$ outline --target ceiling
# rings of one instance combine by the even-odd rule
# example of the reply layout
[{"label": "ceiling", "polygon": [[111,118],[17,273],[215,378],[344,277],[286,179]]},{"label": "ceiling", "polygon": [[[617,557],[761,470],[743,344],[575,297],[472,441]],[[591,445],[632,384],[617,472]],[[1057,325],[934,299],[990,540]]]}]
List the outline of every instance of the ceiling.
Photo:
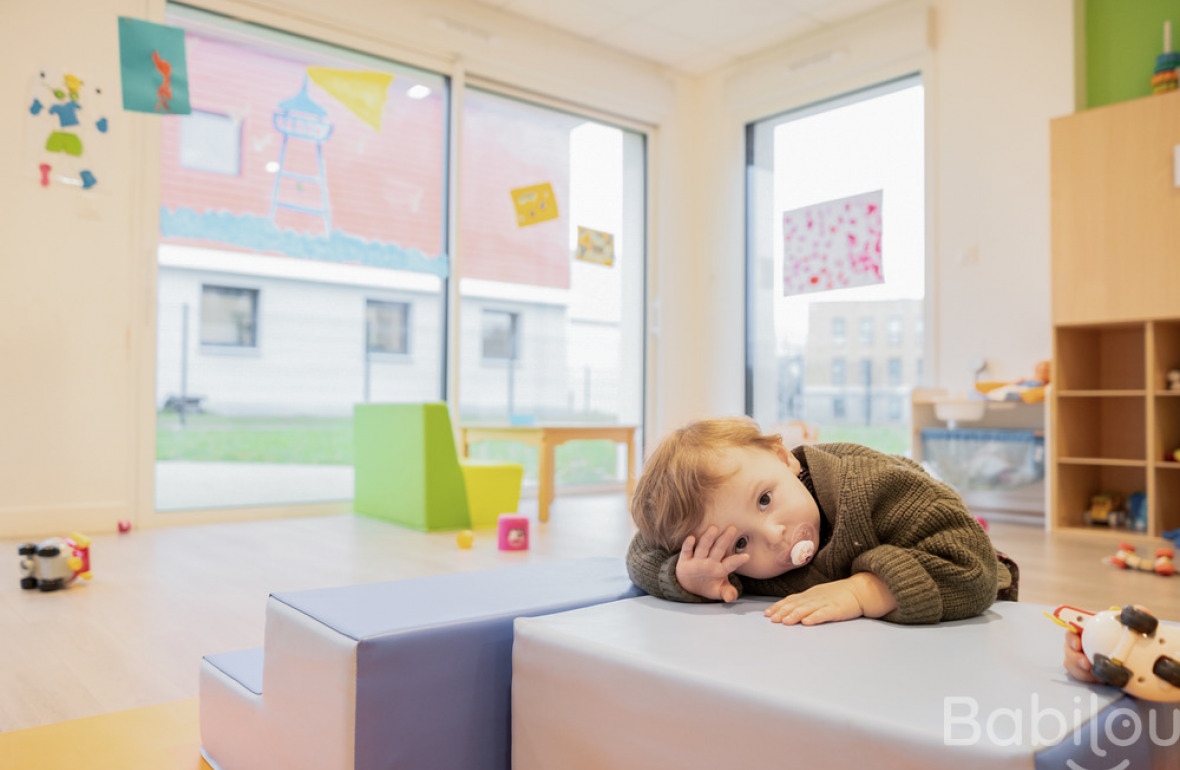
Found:
[{"label": "ceiling", "polygon": [[611,47],[691,75],[704,74],[784,40],[811,33],[897,0],[476,0],[482,4],[561,30],[601,45]]}]

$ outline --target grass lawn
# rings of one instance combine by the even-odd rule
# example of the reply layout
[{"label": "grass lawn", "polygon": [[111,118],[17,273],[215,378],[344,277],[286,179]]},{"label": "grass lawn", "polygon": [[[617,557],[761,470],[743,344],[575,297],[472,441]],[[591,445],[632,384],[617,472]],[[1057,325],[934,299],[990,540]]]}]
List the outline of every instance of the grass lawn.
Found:
[{"label": "grass lawn", "polygon": [[181,426],[178,415],[170,411],[157,414],[157,460],[178,460],[198,462],[238,462],[351,465],[353,461],[353,431],[351,418],[274,417],[230,417],[208,414],[191,414],[186,416],[187,426]]},{"label": "grass lawn", "polygon": [[[182,426],[176,412],[162,412],[157,415],[157,460],[204,462],[236,462],[344,465],[353,465],[353,431],[351,418],[278,417],[230,417],[208,414],[186,415],[186,425]],[[583,441],[564,444],[556,448],[556,484],[596,483],[615,480],[616,444],[608,441]],[[524,466],[526,480],[537,481],[537,448],[514,442],[487,441],[472,445],[472,458],[516,462]]]},{"label": "grass lawn", "polygon": [[822,425],[819,429],[819,441],[824,443],[839,442],[848,442],[862,444],[886,453],[904,455],[908,454],[910,449],[910,432],[908,427],[892,426]]}]

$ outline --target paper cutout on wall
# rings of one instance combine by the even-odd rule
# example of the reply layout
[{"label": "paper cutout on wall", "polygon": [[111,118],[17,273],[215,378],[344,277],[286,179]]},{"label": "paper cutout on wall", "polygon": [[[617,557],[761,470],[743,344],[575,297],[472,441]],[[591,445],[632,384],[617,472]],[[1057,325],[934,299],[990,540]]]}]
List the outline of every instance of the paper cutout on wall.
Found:
[{"label": "paper cutout on wall", "polygon": [[883,190],[872,192],[783,212],[784,259],[783,264],[784,296],[876,284],[884,281],[881,244]]},{"label": "paper cutout on wall", "polygon": [[103,89],[89,79],[75,73],[46,68],[33,79],[29,94],[26,168],[41,187],[63,184],[89,190],[96,187],[105,176],[101,169],[105,155],[104,140],[110,129]]},{"label": "paper cutout on wall", "polygon": [[513,189],[511,193],[517,216],[518,226],[526,226],[549,220],[556,219],[559,215],[556,201],[550,182],[537,185]]},{"label": "paper cutout on wall", "polygon": [[360,119],[379,131],[383,111],[387,96],[388,87],[394,78],[393,74],[368,71],[355,71],[309,66],[306,71],[312,81],[324,89]]},{"label": "paper cutout on wall", "polygon": [[576,259],[612,267],[614,260],[613,234],[578,226],[577,248],[575,254]]},{"label": "paper cutout on wall", "polygon": [[127,17],[119,17],[118,22],[124,110],[160,114],[191,114],[189,95],[184,30]]}]

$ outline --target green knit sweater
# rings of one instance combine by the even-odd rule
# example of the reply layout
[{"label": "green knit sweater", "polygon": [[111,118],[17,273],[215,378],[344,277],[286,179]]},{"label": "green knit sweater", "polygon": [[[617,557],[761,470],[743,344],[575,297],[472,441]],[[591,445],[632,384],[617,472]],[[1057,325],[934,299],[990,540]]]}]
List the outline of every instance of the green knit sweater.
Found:
[{"label": "green knit sweater", "polygon": [[[888,455],[857,444],[835,443],[802,447],[820,509],[831,527],[831,533],[808,565],[765,580],[730,575],[739,592],[779,597],[797,593],[819,584],[846,578],[858,572],[870,572],[882,580],[895,597],[898,606],[882,619],[899,624],[918,624],[966,618],[980,614],[995,601],[998,588],[1010,584],[1009,571],[999,562],[989,537],[968,511],[960,496],[950,487],[930,477],[917,463],[904,457]],[[699,602],[707,600],[683,590],[675,578],[679,551],[671,552],[651,546],[637,532],[630,545],[626,559],[631,581],[652,595],[676,601]]]}]

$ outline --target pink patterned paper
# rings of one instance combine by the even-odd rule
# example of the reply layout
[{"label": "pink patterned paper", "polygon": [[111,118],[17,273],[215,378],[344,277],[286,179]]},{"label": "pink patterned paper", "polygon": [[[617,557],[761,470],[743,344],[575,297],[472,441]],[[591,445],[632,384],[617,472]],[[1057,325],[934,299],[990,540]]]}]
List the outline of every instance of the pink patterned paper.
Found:
[{"label": "pink patterned paper", "polygon": [[847,198],[829,201],[785,212],[783,216],[784,259],[784,296],[882,283],[884,279],[881,248],[883,191],[878,190]]}]

